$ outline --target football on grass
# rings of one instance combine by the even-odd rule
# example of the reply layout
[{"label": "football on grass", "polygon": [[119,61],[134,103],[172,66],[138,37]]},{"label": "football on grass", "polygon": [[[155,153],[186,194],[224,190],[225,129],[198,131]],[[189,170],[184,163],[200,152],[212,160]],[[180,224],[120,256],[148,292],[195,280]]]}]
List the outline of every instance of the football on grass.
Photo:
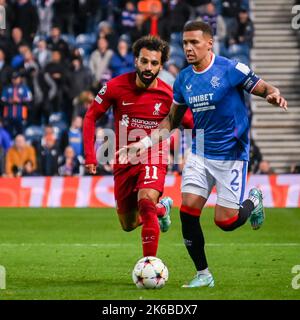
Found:
[{"label": "football on grass", "polygon": [[168,279],[168,270],[166,266],[162,261],[162,260],[156,257],[148,256],[149,257],[144,257],[137,262],[132,272],[132,277],[133,281],[139,289],[159,289],[163,287],[166,283]]}]

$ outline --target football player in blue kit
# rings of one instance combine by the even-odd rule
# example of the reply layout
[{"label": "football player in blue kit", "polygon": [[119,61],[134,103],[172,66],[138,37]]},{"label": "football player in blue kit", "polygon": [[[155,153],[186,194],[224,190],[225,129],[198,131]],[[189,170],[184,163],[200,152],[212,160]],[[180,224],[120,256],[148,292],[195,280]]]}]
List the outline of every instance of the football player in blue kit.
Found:
[{"label": "football player in blue kit", "polygon": [[178,127],[187,108],[192,110],[194,121],[192,151],[187,158],[182,175],[182,204],[180,210],[183,237],[185,245],[197,271],[196,275],[189,283],[182,286],[188,288],[209,286],[214,287],[214,279],[209,270],[204,247],[205,242],[200,222],[201,212],[214,186],[216,186],[217,196],[214,219],[216,225],[225,231],[231,231],[241,226],[249,219],[253,229],[258,229],[264,221],[264,212],[261,191],[256,188],[250,189],[248,199],[243,201],[246,181],[247,165],[249,158],[249,124],[243,91],[265,98],[268,103],[287,110],[287,102],[281,95],[278,89],[261,79],[246,65],[220,56],[215,56],[212,51],[213,41],[212,30],[208,24],[198,21],[190,21],[184,26],[183,35],[183,46],[187,61],[190,65],[179,73],[173,87],[173,103],[169,114],[152,134],[126,148],[126,152],[132,152],[124,156],[124,161],[130,160],[130,154],[134,154],[133,150],[142,152],[163,138],[164,129],[172,130]]}]

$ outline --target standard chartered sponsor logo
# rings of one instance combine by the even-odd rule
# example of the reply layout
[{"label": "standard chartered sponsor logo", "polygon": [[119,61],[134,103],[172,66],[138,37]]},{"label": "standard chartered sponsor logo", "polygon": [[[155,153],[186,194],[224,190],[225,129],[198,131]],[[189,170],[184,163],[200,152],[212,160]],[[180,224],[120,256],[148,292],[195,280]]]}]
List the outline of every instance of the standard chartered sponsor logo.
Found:
[{"label": "standard chartered sponsor logo", "polygon": [[135,118],[132,118],[131,121],[131,126],[134,127],[144,129],[153,129],[158,127],[158,122],[156,121],[147,120]]}]

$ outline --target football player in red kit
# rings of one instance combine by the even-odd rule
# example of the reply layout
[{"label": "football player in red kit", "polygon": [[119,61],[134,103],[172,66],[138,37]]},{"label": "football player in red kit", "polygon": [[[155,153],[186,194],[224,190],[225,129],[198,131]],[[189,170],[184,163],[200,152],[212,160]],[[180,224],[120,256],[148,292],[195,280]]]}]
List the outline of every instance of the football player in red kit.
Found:
[{"label": "football player in red kit", "polygon": [[[132,47],[135,58],[136,72],[127,73],[119,76],[107,82],[99,92],[86,114],[84,120],[83,131],[86,167],[89,173],[96,174],[97,161],[94,149],[95,137],[95,123],[112,106],[113,110],[116,134],[116,151],[123,146],[119,139],[124,139],[124,132],[127,133],[125,144],[131,144],[134,130],[140,134],[142,129],[145,136],[150,134],[151,130],[156,128],[163,119],[168,115],[173,98],[171,87],[157,77],[164,63],[169,59],[169,45],[163,40],[150,36],[146,36],[137,40]],[[113,173],[114,177],[114,191],[118,216],[123,230],[131,231],[142,224],[142,234],[143,256],[156,256],[160,231],[164,232],[168,230],[171,222],[170,217],[170,210],[173,202],[169,196],[158,201],[163,191],[166,173],[167,173],[166,148],[161,145],[158,150],[149,154],[137,164],[120,164],[115,160]],[[185,118],[185,126],[192,128],[192,114],[187,114]]]}]

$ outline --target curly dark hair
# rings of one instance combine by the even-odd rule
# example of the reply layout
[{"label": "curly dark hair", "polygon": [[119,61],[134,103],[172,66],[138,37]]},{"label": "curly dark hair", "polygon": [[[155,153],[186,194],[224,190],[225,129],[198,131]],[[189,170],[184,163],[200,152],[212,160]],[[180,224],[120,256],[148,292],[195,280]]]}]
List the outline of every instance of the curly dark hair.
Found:
[{"label": "curly dark hair", "polygon": [[141,48],[145,48],[151,51],[157,51],[161,52],[161,63],[164,64],[169,58],[170,49],[169,44],[165,41],[161,39],[154,36],[148,35],[140,38],[134,42],[132,49],[133,53],[136,58],[138,58]]}]

